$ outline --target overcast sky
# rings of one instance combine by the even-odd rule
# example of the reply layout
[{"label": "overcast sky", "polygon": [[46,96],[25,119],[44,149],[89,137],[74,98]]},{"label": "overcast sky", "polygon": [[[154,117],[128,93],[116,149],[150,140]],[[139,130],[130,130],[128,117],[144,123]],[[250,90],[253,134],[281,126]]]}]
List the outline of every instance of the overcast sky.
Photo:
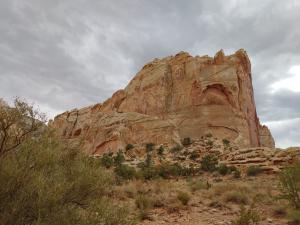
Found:
[{"label": "overcast sky", "polygon": [[174,54],[182,50],[194,55],[214,55],[221,47],[227,54],[231,54],[242,47],[247,51],[252,61],[253,81],[257,110],[261,122],[269,126],[276,140],[277,146],[282,147],[300,145],[300,0],[216,0],[212,1],[190,0],[49,0],[0,0],[0,96],[9,102],[17,95],[37,104],[50,118],[57,114],[70,109],[100,102],[111,96],[114,91],[124,87],[143,65],[154,58],[159,58]]}]

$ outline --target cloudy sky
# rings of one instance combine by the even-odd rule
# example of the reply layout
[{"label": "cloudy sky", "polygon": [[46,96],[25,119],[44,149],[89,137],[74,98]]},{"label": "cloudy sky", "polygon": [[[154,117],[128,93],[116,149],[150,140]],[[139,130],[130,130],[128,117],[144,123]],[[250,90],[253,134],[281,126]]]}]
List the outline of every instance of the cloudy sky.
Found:
[{"label": "cloudy sky", "polygon": [[70,0],[0,0],[0,96],[10,103],[16,95],[36,104],[51,117],[66,110],[103,101],[118,89],[123,88],[143,65],[154,58],[158,58],[174,54],[182,50],[187,51],[194,55],[214,55],[221,47],[227,55],[241,48],[246,49],[252,61],[253,81],[258,114],[262,123],[267,124],[275,137],[277,146],[282,147],[300,144],[300,0],[216,0],[212,1],[192,0]]}]

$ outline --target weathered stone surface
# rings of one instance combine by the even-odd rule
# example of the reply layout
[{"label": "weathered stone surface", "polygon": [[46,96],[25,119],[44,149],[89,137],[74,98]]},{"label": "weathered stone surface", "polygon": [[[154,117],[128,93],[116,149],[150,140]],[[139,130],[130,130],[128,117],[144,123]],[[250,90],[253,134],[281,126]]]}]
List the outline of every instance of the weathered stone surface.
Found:
[{"label": "weathered stone surface", "polygon": [[261,146],[274,147],[274,141],[267,127],[261,126],[257,117],[253,93],[250,61],[245,51],[241,49],[231,56],[225,56],[221,49],[213,58],[206,56],[201,57],[197,56],[193,57],[184,51],[173,56],[167,57],[160,60],[156,59],[144,66],[142,70],[135,76],[124,90],[117,91],[111,98],[100,104],[78,110],[67,112],[57,116],[52,124],[57,129],[60,136],[75,142],[81,140],[86,151],[93,154],[98,154],[109,150],[116,151],[120,148],[124,148],[128,143],[141,144],[149,142],[157,144],[166,144],[170,146],[180,143],[181,139],[187,137],[198,139],[209,132],[221,140],[225,138],[241,147],[257,147]]}]

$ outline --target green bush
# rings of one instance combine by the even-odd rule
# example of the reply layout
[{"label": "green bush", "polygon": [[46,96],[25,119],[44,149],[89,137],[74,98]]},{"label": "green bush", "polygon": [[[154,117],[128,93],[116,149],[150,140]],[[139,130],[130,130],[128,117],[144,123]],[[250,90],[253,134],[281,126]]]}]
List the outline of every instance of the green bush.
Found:
[{"label": "green bush", "polygon": [[149,166],[151,167],[146,167],[142,168],[141,172],[142,176],[145,180],[150,180],[155,179],[159,177],[158,171],[157,171],[156,167]]},{"label": "green bush", "polygon": [[224,164],[221,164],[218,168],[218,170],[219,174],[223,175],[223,176],[229,173],[230,171],[228,167]]},{"label": "green bush", "polygon": [[189,157],[191,160],[195,160],[199,158],[200,156],[200,155],[197,151],[193,151],[190,155]]},{"label": "green bush", "polygon": [[237,179],[241,177],[241,172],[239,170],[235,170],[234,172],[233,170],[233,177]]},{"label": "green bush", "polygon": [[279,177],[281,194],[278,198],[286,199],[289,201],[292,206],[296,209],[300,209],[300,199],[299,195],[300,187],[300,163],[299,163],[294,166],[285,168],[282,172],[281,172]]},{"label": "green bush", "polygon": [[147,142],[146,147],[147,152],[149,152],[153,151],[155,145],[153,144],[155,143],[148,143]]},{"label": "green bush", "polygon": [[222,140],[223,144],[226,148],[230,146],[230,141],[226,139],[224,139]]},{"label": "green bush", "polygon": [[170,151],[172,152],[170,153],[176,153],[180,152],[183,148],[183,147],[177,144],[176,146],[172,147]]},{"label": "green bush", "polygon": [[116,156],[113,157],[114,163],[117,167],[118,166],[122,164],[125,160],[125,158],[121,150],[119,150],[116,155]]},{"label": "green bush", "polygon": [[211,133],[207,133],[205,136],[209,138],[213,137],[213,135]]},{"label": "green bush", "polygon": [[150,153],[147,153],[145,161],[145,165],[144,163],[145,167],[151,167],[153,163],[152,161],[152,157]]},{"label": "green bush", "polygon": [[231,225],[258,225],[261,220],[259,214],[252,208],[250,208],[246,210],[245,207],[242,206],[240,213],[237,219],[233,220],[231,223]]},{"label": "green bush", "polygon": [[134,146],[133,145],[129,143],[130,144],[127,144],[125,149],[127,150],[125,151],[128,151],[134,148]]},{"label": "green bush", "polygon": [[187,146],[191,145],[192,142],[190,138],[191,137],[187,137],[183,139],[181,143],[182,143],[183,146]]},{"label": "green bush", "polygon": [[80,225],[89,224],[93,225],[100,224],[129,224],[126,218],[128,213],[119,207],[108,203],[108,194],[114,183],[113,176],[102,168],[99,161],[84,155],[80,149],[72,148],[63,145],[53,137],[45,134],[44,136],[28,140],[18,147],[17,151],[13,152],[0,159],[0,212],[1,224],[9,225],[48,224],[56,224],[67,225],[76,224]]},{"label": "green bush", "polygon": [[110,168],[114,165],[114,161],[112,157],[111,155],[110,157],[110,155],[106,153],[104,154],[103,155],[100,160],[101,160],[101,165],[105,167],[106,168]]},{"label": "green bush", "polygon": [[203,157],[201,163],[201,169],[205,171],[212,172],[216,170],[216,166],[218,163],[218,159],[213,155],[207,155]]},{"label": "green bush", "polygon": [[125,164],[121,164],[117,166],[114,170],[115,174],[120,178],[124,179],[125,180],[133,180],[131,179],[135,178],[136,174],[136,170],[132,167],[129,166]]},{"label": "green bush", "polygon": [[164,148],[165,147],[161,146],[157,149],[157,154],[161,156],[164,154]]},{"label": "green bush", "polygon": [[246,172],[248,176],[255,176],[261,173],[262,173],[262,168],[259,166],[251,166],[249,167],[248,167]]},{"label": "green bush", "polygon": [[184,205],[188,205],[189,202],[191,198],[189,194],[185,192],[178,192],[177,197],[178,200]]}]

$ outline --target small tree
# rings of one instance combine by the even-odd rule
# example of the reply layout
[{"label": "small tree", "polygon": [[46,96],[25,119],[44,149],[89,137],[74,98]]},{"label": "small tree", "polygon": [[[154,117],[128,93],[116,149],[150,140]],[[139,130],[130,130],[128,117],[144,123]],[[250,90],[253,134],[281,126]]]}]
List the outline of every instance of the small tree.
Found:
[{"label": "small tree", "polygon": [[183,139],[182,142],[181,142],[183,146],[189,146],[192,142],[190,138],[191,137],[187,137]]},{"label": "small tree", "polygon": [[281,173],[279,177],[280,177],[280,187],[281,193],[280,198],[287,199],[290,203],[295,209],[300,209],[300,199],[299,195],[300,187],[300,164],[298,163],[293,167],[285,168]]},{"label": "small tree", "polygon": [[202,170],[211,172],[216,170],[216,166],[218,163],[218,159],[213,155],[207,155],[205,156],[204,156],[201,162],[201,168]]},{"label": "small tree", "polygon": [[157,149],[157,154],[161,156],[164,154],[164,148],[165,147],[161,146]]},{"label": "small tree", "polygon": [[14,102],[14,106],[10,107],[4,104],[0,104],[0,158],[4,156],[7,153],[16,149],[20,145],[27,139],[35,134],[43,125],[46,122],[45,115],[41,113],[32,106],[16,97]]},{"label": "small tree", "polygon": [[134,146],[133,145],[129,143],[129,144],[126,145],[126,151],[128,151],[134,148]]},{"label": "small tree", "polygon": [[117,154],[114,158],[114,162],[116,166],[121,165],[125,160],[125,158],[121,150],[120,149],[117,153]]}]

